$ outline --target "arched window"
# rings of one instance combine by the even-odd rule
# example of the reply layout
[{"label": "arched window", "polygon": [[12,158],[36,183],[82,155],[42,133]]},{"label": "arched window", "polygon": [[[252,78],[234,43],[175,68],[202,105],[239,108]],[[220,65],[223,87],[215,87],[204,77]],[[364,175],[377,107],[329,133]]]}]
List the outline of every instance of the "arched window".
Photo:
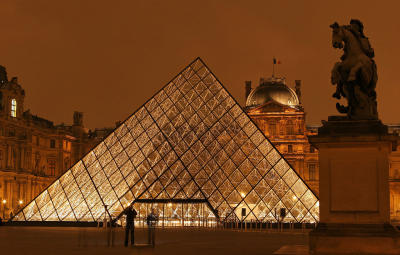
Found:
[{"label": "arched window", "polygon": [[17,115],[17,103],[16,99],[11,99],[11,111],[10,113],[12,117],[16,117]]}]

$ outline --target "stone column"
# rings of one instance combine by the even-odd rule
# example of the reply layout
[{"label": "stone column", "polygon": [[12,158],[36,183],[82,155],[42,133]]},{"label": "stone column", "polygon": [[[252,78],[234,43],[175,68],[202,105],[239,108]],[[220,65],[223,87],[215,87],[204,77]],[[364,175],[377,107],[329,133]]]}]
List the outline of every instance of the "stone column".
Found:
[{"label": "stone column", "polygon": [[387,127],[379,121],[351,121],[332,116],[327,122],[323,120],[323,125],[318,131],[318,135],[309,137],[310,143],[319,150],[320,177],[319,175],[320,221],[316,230],[310,233],[310,254],[400,254],[400,234],[390,223],[389,170],[389,156],[397,141],[398,137],[387,134]]}]

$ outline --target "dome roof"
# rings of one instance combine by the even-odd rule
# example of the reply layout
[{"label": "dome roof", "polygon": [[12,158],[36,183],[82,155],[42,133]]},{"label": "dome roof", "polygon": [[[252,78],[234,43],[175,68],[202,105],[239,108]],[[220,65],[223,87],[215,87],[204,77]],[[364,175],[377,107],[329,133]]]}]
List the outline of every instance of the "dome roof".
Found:
[{"label": "dome roof", "polygon": [[253,90],[251,92],[247,98],[246,107],[250,108],[259,106],[264,104],[270,101],[274,101],[280,104],[293,107],[295,108],[299,105],[299,101],[297,96],[295,92],[285,84],[284,78],[271,77],[266,80],[261,79],[260,85]]}]

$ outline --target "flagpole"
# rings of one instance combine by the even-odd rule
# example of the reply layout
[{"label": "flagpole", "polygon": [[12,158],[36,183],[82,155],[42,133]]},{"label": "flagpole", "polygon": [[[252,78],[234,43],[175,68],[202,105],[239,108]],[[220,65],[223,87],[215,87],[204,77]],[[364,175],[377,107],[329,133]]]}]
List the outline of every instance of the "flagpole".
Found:
[{"label": "flagpole", "polygon": [[274,68],[275,64],[273,63],[272,77],[274,77]]},{"label": "flagpole", "polygon": [[276,61],[275,57],[273,57],[273,64],[272,77],[274,77],[274,69]]}]

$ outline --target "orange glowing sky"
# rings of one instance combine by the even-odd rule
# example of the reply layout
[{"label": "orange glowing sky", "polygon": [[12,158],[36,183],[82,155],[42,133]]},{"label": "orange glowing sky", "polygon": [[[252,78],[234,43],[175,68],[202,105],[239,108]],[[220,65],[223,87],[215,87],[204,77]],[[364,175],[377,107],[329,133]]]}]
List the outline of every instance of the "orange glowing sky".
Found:
[{"label": "orange glowing sky", "polygon": [[26,92],[25,109],[57,123],[71,123],[73,110],[84,111],[84,124],[90,128],[108,126],[113,126],[115,121],[124,119],[142,104],[196,57],[200,56],[239,102],[244,104],[244,80],[253,80],[253,86],[258,83],[260,77],[267,77],[271,75],[273,55],[282,62],[277,71],[278,75],[285,76],[289,85],[293,87],[295,78],[303,81],[303,101],[309,124],[318,124],[329,115],[336,114],[335,101],[331,96],[335,89],[330,84],[330,72],[333,65],[339,59],[341,52],[331,47],[331,30],[328,26],[336,21],[341,24],[348,23],[351,18],[357,18],[364,22],[365,32],[375,50],[379,79],[377,87],[379,116],[385,123],[400,123],[400,117],[396,109],[399,105],[398,62],[400,58],[399,13],[400,1],[241,1],[231,0],[173,1],[94,1],[67,0],[59,1],[24,1],[2,0],[0,4],[1,50],[0,64],[7,68],[9,78],[16,75]]}]

